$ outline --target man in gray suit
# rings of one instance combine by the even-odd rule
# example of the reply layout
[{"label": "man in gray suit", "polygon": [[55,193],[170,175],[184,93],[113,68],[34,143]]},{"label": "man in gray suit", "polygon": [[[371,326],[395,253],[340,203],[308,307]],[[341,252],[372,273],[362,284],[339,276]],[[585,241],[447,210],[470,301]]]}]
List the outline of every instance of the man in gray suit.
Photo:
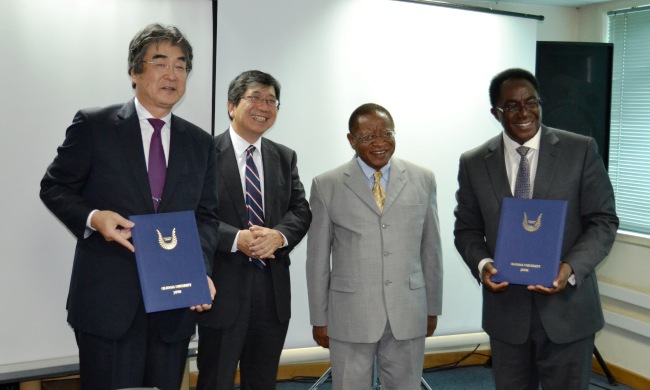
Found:
[{"label": "man in gray suit", "polygon": [[[462,155],[459,166],[455,232],[455,245],[477,281],[483,284],[483,327],[490,337],[496,389],[538,389],[539,382],[544,389],[587,389],[595,334],[604,324],[594,269],[610,251],[618,227],[612,186],[593,139],[542,125],[538,82],[530,72],[522,69],[508,69],[495,76],[490,85],[491,114],[502,124],[504,132]],[[499,222],[502,199],[513,195],[521,155],[516,149],[521,146],[528,148],[530,194],[536,199],[568,200],[568,207],[561,253],[561,265],[552,287],[511,285],[506,282],[496,283],[490,279],[499,271],[492,264]]]},{"label": "man in gray suit", "polygon": [[436,201],[436,183],[432,172],[392,156],[395,150],[394,123],[391,114],[384,108],[375,104],[364,104],[356,109],[350,116],[348,141],[357,154],[352,160],[315,178],[312,183],[310,202],[314,218],[308,234],[307,275],[310,313],[314,339],[321,347],[330,348],[333,389],[370,389],[374,359],[377,355],[379,377],[384,389],[419,389],[423,362],[425,336],[433,335],[442,306],[442,259]]}]

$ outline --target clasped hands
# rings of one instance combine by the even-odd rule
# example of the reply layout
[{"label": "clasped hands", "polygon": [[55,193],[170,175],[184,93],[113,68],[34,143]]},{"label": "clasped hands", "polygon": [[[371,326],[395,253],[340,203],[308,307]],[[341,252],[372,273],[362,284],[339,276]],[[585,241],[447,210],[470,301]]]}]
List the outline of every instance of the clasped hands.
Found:
[{"label": "clasped hands", "polygon": [[[107,242],[115,242],[130,250],[131,252],[135,252],[135,248],[129,240],[132,235],[131,230],[135,225],[133,222],[112,211],[106,210],[100,210],[93,213],[91,220],[91,226],[104,237]],[[203,304],[201,305],[191,306],[189,310],[200,312],[210,310],[212,306],[211,304]],[[216,293],[216,289],[213,282],[209,276],[205,276],[207,277],[209,289],[212,300],[214,300]]]},{"label": "clasped hands", "polygon": [[246,230],[241,230],[237,239],[237,249],[249,257],[260,259],[275,259],[274,252],[284,245],[284,238],[280,232],[274,229],[254,225]]},{"label": "clasped hands", "polygon": [[[527,290],[544,295],[552,295],[562,292],[566,287],[568,280],[573,273],[571,266],[568,263],[562,262],[559,269],[558,274],[552,283],[554,287],[551,288],[539,285],[531,285],[527,286]],[[494,267],[492,262],[487,262],[483,268],[481,275],[481,281],[488,290],[494,293],[498,293],[505,292],[509,286],[508,282],[495,283],[491,281],[492,276],[497,274],[498,270]]]}]

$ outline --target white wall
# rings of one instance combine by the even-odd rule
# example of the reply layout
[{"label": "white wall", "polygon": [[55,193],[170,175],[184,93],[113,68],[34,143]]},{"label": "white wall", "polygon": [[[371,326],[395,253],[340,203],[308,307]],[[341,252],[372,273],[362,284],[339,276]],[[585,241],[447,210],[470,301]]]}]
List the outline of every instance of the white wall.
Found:
[{"label": "white wall", "polygon": [[580,8],[578,11],[578,32],[577,40],[587,42],[606,42],[608,25],[607,20],[607,12],[615,10],[631,8],[637,6],[646,6],[650,3],[646,0],[615,0]]},{"label": "white wall", "polygon": [[537,41],[575,41],[577,36],[578,28],[578,10],[574,8],[544,6],[504,3],[496,1],[470,0],[460,0],[456,1],[450,1],[450,3],[470,5],[500,11],[514,12],[531,15],[544,15],[544,20],[537,22]]}]

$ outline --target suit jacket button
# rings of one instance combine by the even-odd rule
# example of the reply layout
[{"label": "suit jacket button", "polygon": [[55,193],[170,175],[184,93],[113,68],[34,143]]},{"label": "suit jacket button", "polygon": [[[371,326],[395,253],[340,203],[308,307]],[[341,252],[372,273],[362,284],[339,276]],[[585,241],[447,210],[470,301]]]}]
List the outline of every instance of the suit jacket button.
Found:
[{"label": "suit jacket button", "polygon": [[389,280],[386,280],[384,283],[385,286],[389,286],[389,284],[393,283]]}]

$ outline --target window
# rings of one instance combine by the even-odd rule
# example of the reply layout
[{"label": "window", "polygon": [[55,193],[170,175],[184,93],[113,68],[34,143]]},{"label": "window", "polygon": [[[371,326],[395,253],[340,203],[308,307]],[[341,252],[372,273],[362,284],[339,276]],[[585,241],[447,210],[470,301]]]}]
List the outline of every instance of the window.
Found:
[{"label": "window", "polygon": [[650,235],[650,38],[650,7],[646,6],[625,10],[609,12],[609,42],[614,44],[611,124],[609,162],[609,174],[614,188],[621,229]]}]

